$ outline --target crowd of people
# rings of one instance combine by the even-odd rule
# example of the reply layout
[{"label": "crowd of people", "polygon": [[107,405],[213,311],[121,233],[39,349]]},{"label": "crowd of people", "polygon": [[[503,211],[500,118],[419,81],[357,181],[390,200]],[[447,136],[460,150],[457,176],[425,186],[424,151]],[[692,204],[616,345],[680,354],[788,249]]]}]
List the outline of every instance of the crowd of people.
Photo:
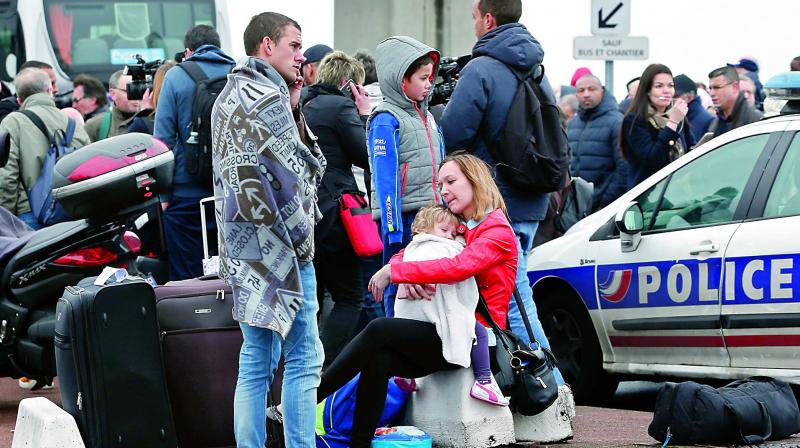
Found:
[{"label": "crowd of people", "polygon": [[[222,51],[216,30],[199,24],[186,32],[184,61],[193,62],[209,78],[228,75],[228,82],[214,105],[212,155],[215,183],[204,183],[190,173],[190,123],[196,83],[187,65],[168,60],[155,73],[152,86],[140,100],[130,100],[125,88],[132,79],[121,70],[112,74],[107,85],[86,74],[73,79],[72,108],[58,109],[52,98],[57,89],[53,67],[34,61],[25,62],[15,77],[16,94],[0,101],[0,130],[11,134],[10,157],[0,172],[0,205],[24,219],[30,211],[26,192],[39,175],[49,142],[19,110],[33,111],[53,131],[66,129],[70,116],[78,120],[73,147],[130,132],[148,132],[163,141],[176,155],[171,192],[162,196],[163,224],[171,281],[203,276],[200,199],[216,196],[216,219],[206,230],[219,237],[220,274],[235,290],[234,315],[244,335],[235,400],[235,430],[238,447],[264,447],[266,417],[282,420],[289,446],[314,447],[315,405],[360,373],[351,447],[369,447],[391,377],[413,390],[415,377],[472,365],[477,380],[469,395],[496,406],[508,405],[488,369],[487,322],[474,311],[480,295],[500,328],[509,328],[524,342],[531,343],[513,293],[518,288],[537,342],[550,347],[537,315],[526,267],[534,238],[548,208],[548,194],[523,193],[495,171],[489,144],[500,139],[517,86],[517,73],[526,73],[544,60],[544,49],[520,21],[521,0],[474,0],[471,11],[477,43],[446,106],[437,120],[428,107],[440,60],[439,51],[408,36],[393,36],[377,44],[374,58],[365,50],[352,56],[320,44],[303,51],[301,24],[284,15],[268,12],[254,16],[243,33],[246,57],[237,62]],[[603,208],[636,184],[706,140],[762,118],[764,95],[756,60],[747,57],[709,72],[707,84],[674,73],[664,65],[652,64],[627,84],[628,94],[620,103],[586,67],[579,68],[557,100],[546,76],[541,81],[559,105],[572,153],[570,174],[593,183],[592,211]],[[359,257],[351,245],[339,214],[341,194],[360,191],[367,194],[384,251],[376,257]],[[282,355],[285,361],[282,405],[267,409],[266,392]],[[323,320],[320,310],[326,294],[334,305]],[[257,159],[234,157],[245,152],[257,153]],[[790,68],[800,70],[800,59],[794,58]],[[250,235],[245,242],[230,235]],[[560,385],[565,379],[555,370]]]}]

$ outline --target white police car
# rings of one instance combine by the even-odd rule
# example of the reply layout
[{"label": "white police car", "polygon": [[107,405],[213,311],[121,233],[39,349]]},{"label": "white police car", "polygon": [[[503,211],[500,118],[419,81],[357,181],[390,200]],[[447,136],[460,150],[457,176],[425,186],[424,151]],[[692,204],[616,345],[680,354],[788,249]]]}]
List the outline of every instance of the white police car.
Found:
[{"label": "white police car", "polygon": [[641,183],[610,205],[577,223],[562,237],[534,249],[527,264],[540,316],[560,366],[579,401],[605,400],[615,390],[619,375],[647,375],[728,379],[767,374],[800,385],[800,114],[800,88],[800,73],[772,78],[765,87],[775,97],[789,100],[782,115],[735,129],[693,150]]}]

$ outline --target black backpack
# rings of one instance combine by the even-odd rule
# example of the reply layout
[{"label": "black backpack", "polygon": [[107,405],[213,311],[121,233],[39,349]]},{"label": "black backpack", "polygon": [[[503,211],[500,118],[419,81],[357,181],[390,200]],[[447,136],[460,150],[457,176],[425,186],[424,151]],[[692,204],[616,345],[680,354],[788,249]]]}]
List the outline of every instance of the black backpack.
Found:
[{"label": "black backpack", "polygon": [[[217,97],[227,84],[227,73],[221,76],[209,78],[196,61],[185,61],[177,65],[185,71],[195,83],[193,94],[191,120],[189,128],[190,136],[185,142],[184,157],[185,169],[195,182],[201,185],[211,187],[213,177],[212,158],[211,153],[212,149],[211,116],[214,103]],[[230,69],[235,66],[231,64]]]},{"label": "black backpack", "polygon": [[499,139],[487,145],[490,153],[495,160],[497,172],[501,174],[505,180],[518,190],[533,193],[547,193],[559,190],[563,185],[568,172],[570,151],[566,134],[561,125],[559,110],[552,98],[541,86],[544,75],[544,67],[538,63],[528,73],[521,73],[512,69],[519,82],[514,98],[509,109],[505,127]]}]

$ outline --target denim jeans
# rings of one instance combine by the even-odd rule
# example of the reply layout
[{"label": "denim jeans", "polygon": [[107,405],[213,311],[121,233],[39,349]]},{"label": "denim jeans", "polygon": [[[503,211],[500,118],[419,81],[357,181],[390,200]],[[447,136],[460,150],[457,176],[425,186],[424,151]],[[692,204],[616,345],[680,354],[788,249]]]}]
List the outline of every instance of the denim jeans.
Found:
[{"label": "denim jeans", "polygon": [[[550,345],[546,337],[541,323],[538,317],[535,303],[532,298],[533,293],[527,273],[527,260],[532,247],[535,235],[539,225],[539,221],[521,221],[511,223],[515,233],[518,247],[518,263],[516,281],[516,286],[519,292],[535,338],[543,346],[549,349]],[[530,344],[530,338],[519,310],[516,301],[512,295],[509,306],[508,319],[512,332],[519,337],[526,343]],[[564,384],[564,380],[557,367],[554,372],[558,384]]]},{"label": "denim jeans", "polygon": [[324,351],[319,336],[316,317],[318,309],[314,264],[300,262],[300,272],[304,295],[304,301],[285,340],[273,331],[240,323],[244,338],[240,354],[238,379],[234,399],[234,429],[238,448],[264,448],[266,436],[266,401],[268,389],[271,383],[281,355],[284,356],[284,375],[281,402],[283,406],[284,431],[287,447],[298,448],[315,448],[316,402]]}]

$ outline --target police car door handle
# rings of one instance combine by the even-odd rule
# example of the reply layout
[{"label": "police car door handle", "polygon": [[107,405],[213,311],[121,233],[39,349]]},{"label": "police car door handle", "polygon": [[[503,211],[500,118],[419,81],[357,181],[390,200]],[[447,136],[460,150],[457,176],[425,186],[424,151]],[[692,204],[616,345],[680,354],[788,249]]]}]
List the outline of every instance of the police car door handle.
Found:
[{"label": "police car door handle", "polygon": [[706,244],[702,244],[691,249],[690,252],[691,255],[698,255],[704,252],[711,253],[719,251],[719,245],[715,243],[709,243],[711,242],[705,243]]}]

